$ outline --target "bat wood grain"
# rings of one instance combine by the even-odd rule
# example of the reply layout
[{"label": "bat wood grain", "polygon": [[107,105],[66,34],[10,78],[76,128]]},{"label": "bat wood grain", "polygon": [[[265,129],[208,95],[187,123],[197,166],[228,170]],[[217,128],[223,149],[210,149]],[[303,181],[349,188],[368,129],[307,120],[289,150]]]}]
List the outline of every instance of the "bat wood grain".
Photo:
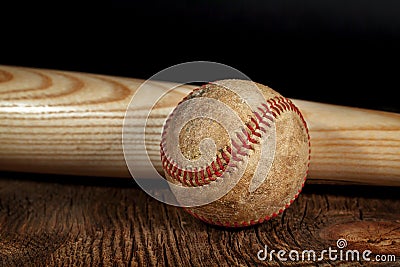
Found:
[{"label": "bat wood grain", "polygon": [[[116,177],[130,177],[124,158],[122,144],[122,130],[125,113],[132,97],[144,80],[74,72],[6,66],[0,66],[0,170],[12,171]],[[311,161],[309,173],[309,181],[319,183],[352,183],[390,185],[400,185],[400,114],[318,103],[300,100],[293,100],[302,112],[309,127],[311,139]],[[157,169],[161,172],[159,145],[163,123],[168,115],[182,98],[195,87],[190,85],[182,85],[172,91],[156,104],[149,117],[146,130],[146,144],[150,158]],[[132,119],[145,120],[147,115],[144,111],[154,104],[142,99],[143,107],[138,107]],[[140,141],[139,132],[135,128],[127,141],[134,143]],[[167,83],[160,82],[153,85],[155,90],[168,91]],[[136,153],[134,148],[127,153]],[[145,160],[138,156],[138,162]]]}]

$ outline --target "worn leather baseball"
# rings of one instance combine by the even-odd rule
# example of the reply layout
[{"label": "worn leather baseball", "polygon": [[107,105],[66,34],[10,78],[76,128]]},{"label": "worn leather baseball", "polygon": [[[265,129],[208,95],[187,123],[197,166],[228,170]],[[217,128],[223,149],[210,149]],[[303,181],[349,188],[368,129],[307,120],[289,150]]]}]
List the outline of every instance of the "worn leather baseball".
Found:
[{"label": "worn leather baseball", "polygon": [[[267,86],[244,80],[222,80],[207,84],[195,90],[183,100],[177,107],[190,100],[189,104],[180,109],[171,113],[164,127],[161,145],[161,156],[166,179],[171,182],[186,187],[198,187],[204,190],[204,196],[207,196],[207,187],[217,187],[221,179],[233,179],[237,181],[233,188],[220,198],[210,203],[194,207],[184,207],[190,214],[208,223],[229,227],[243,227],[263,222],[279,215],[292,204],[303,188],[307,173],[310,159],[310,140],[306,123],[298,108],[289,100]],[[222,112],[218,105],[195,101],[201,98],[212,99],[230,108],[231,113],[226,115],[223,122],[204,116],[195,116],[190,120],[183,122],[179,114],[187,113],[192,114],[199,110],[207,110],[216,113]],[[232,125],[230,117],[240,118],[242,126],[233,131],[227,131],[227,124]],[[179,136],[173,136],[171,132],[176,125],[184,125],[180,128]],[[198,168],[187,162],[199,162],[201,158],[204,163]],[[177,161],[178,154],[189,160],[185,163]],[[204,146],[205,139],[214,141],[214,145]],[[203,159],[204,154],[212,155],[210,159]],[[172,139],[176,139],[177,145],[171,146]],[[251,91],[255,94],[246,98]],[[258,103],[255,108],[254,103]]]}]

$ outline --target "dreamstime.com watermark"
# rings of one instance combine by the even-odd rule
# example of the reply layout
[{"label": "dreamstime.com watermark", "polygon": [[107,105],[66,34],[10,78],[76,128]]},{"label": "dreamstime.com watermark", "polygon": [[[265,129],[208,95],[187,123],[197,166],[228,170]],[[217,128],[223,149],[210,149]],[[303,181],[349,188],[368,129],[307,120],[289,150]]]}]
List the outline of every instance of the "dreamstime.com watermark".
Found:
[{"label": "dreamstime.com watermark", "polygon": [[345,249],[347,246],[347,241],[344,239],[338,239],[336,243],[336,247],[329,247],[326,249],[320,251],[310,250],[301,250],[303,251],[293,250],[288,251],[282,250],[269,250],[266,244],[263,249],[262,249],[257,252],[257,256],[258,260],[263,261],[273,261],[278,260],[282,262],[286,262],[290,261],[294,262],[309,261],[320,261],[324,260],[337,261],[356,261],[379,262],[396,262],[396,256],[392,254],[375,254],[370,250],[362,250],[364,251]]}]

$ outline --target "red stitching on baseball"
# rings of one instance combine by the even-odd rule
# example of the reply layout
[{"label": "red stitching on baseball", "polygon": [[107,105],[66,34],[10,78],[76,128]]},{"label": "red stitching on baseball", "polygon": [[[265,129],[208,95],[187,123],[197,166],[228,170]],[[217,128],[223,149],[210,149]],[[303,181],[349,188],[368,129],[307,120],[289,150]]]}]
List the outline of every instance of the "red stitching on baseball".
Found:
[{"label": "red stitching on baseball", "polygon": [[253,113],[256,117],[258,121],[262,121],[262,117],[259,115],[257,111],[254,111]]},{"label": "red stitching on baseball", "polygon": [[[258,130],[265,133],[267,130],[259,125],[262,124],[271,127],[267,120],[271,121],[285,111],[293,111],[299,116],[306,130],[308,141],[309,151],[307,166],[307,170],[301,187],[292,199],[276,212],[258,219],[240,222],[228,222],[214,221],[210,218],[206,218],[197,214],[188,208],[183,208],[189,213],[195,217],[209,224],[224,225],[228,227],[241,227],[256,224],[256,221],[261,223],[282,214],[299,196],[306,182],[311,155],[311,143],[307,124],[298,108],[289,99],[282,97],[276,97],[267,101],[268,105],[264,103],[257,109],[262,113],[262,117],[257,111],[253,112],[255,119],[253,116],[250,121],[255,124],[253,128],[249,123],[245,124],[251,133],[242,128],[243,136],[237,133],[237,136],[241,142],[241,145],[232,140],[232,145],[235,149],[237,154],[247,157],[247,153],[241,149],[252,149],[252,147],[248,142],[255,144],[259,142],[253,137],[261,138],[261,134],[256,131]],[[204,169],[194,170],[195,176],[194,184],[192,179],[189,181],[192,186],[199,186],[207,184],[215,180],[222,175],[226,168],[221,161],[222,158],[227,166],[231,159],[239,161],[243,160],[232,154],[232,147],[226,146],[211,164]],[[163,167],[171,177],[187,185],[187,176],[188,170],[181,169],[164,153],[163,144],[165,141],[165,130],[168,126],[166,125],[162,136],[161,151],[161,159]],[[193,92],[179,102],[181,103],[193,95]],[[216,177],[213,176],[210,166],[211,165]],[[201,184],[198,179],[198,174],[201,175]],[[208,175],[206,178],[204,173],[205,169]],[[180,178],[183,170],[182,182]],[[189,172],[191,177],[193,172]],[[230,159],[227,154],[231,155]],[[273,115],[272,119],[269,115]],[[199,87],[196,91],[200,90]],[[227,153],[223,150],[225,149]]]},{"label": "red stitching on baseball", "polygon": [[247,123],[246,125],[249,130],[250,130],[252,134],[260,138],[261,138],[261,134],[255,131],[257,130],[253,128],[250,123]]},{"label": "red stitching on baseball", "polygon": [[255,125],[257,131],[258,129],[259,131],[259,125],[257,121],[252,117],[251,120]]},{"label": "red stitching on baseball", "polygon": [[273,118],[272,118],[268,115],[272,113],[271,112],[268,107],[266,109],[263,105],[264,109],[262,107],[258,107],[258,109],[262,114],[261,120],[259,121],[263,121],[265,118],[271,120],[272,122]]},{"label": "red stitching on baseball", "polygon": [[195,167],[193,171],[194,174],[195,184],[200,184],[199,179],[198,180],[199,176],[198,178],[199,173]]},{"label": "red stitching on baseball", "polygon": [[187,185],[187,179],[186,181],[187,177],[187,172],[189,171],[185,170],[184,171],[182,179],[184,185]]},{"label": "red stitching on baseball", "polygon": [[215,164],[215,162],[214,160],[211,164],[213,170],[215,175],[218,177],[222,176],[223,173],[220,173],[218,170],[218,169]]},{"label": "red stitching on baseball", "polygon": [[207,166],[206,169],[208,176],[209,179],[212,179],[212,174],[210,168],[210,166]]},{"label": "red stitching on baseball", "polygon": [[223,159],[225,160],[226,164],[229,164],[230,159],[229,158],[223,150],[222,149],[221,154]]},{"label": "red stitching on baseball", "polygon": [[274,118],[277,118],[280,114],[280,113],[279,109],[275,106],[271,106],[271,109],[275,110],[273,111],[272,112],[273,117],[274,115]]},{"label": "red stitching on baseball", "polygon": [[201,171],[200,169],[200,174],[202,182],[203,185],[208,183],[207,182],[205,179],[204,170],[203,168]]},{"label": "red stitching on baseball", "polygon": [[[232,144],[232,145],[235,149],[237,154],[244,156],[247,156],[247,153],[246,152],[241,150],[242,146],[235,141],[236,140],[231,140]],[[238,158],[240,162],[240,160],[238,157],[237,160]]]},{"label": "red stitching on baseball", "polygon": [[193,182],[194,172],[193,171],[189,171],[189,184],[190,182],[191,186],[195,186],[195,184]]},{"label": "red stitching on baseball", "polygon": [[[244,129],[242,129],[242,133],[246,136],[248,142],[255,144],[259,143],[258,142],[256,139],[252,138],[252,137],[249,132]],[[250,144],[250,149],[255,149],[251,146]],[[248,124],[247,127],[249,127]],[[261,138],[261,135],[260,136]]]},{"label": "red stitching on baseball", "polygon": [[[277,102],[276,106],[279,110],[281,113],[285,111],[286,109],[287,111],[287,109],[284,104],[284,102]],[[278,99],[280,99],[279,97]]]},{"label": "red stitching on baseball", "polygon": [[[248,138],[246,138],[246,136],[241,133],[237,132],[236,135],[241,142],[242,143],[242,147],[246,149],[252,149],[252,147],[249,143],[248,145]],[[247,154],[246,151],[244,156],[248,155]],[[245,131],[244,128],[243,130]]]},{"label": "red stitching on baseball", "polygon": [[[270,127],[271,126],[266,119],[270,120],[268,121],[273,121],[273,118],[269,117],[269,114],[273,114],[269,112],[268,113],[263,111],[263,110],[259,109],[262,111],[263,115],[262,117],[260,116],[259,124],[263,124],[267,126],[268,127]],[[267,131],[264,128],[260,128],[263,130],[264,129],[264,133]],[[254,113],[257,114],[259,116],[257,112]]]}]

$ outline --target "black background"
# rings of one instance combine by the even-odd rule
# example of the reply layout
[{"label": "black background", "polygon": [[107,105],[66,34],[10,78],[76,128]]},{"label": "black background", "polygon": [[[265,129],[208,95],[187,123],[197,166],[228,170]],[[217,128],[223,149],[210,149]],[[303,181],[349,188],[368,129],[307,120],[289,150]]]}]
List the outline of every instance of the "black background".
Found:
[{"label": "black background", "polygon": [[394,1],[299,1],[218,1],[197,3],[180,1],[148,2],[137,2],[120,0],[109,3],[102,12],[94,9],[82,10],[77,7],[70,9],[62,8],[41,12],[33,11],[26,15],[13,16],[12,20],[3,20],[1,48],[2,54],[0,64],[89,72],[146,79],[166,67],[189,61],[204,60],[222,63],[238,69],[255,81],[268,85],[288,97],[390,111],[400,112],[397,96],[400,65],[400,1]]}]

